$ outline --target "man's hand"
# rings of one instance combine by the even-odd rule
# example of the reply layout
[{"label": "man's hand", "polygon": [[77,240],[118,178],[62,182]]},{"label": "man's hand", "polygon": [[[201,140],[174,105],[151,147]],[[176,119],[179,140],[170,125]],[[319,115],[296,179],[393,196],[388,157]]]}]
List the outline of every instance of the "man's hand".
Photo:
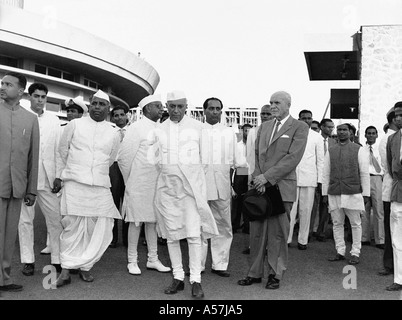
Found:
[{"label": "man's hand", "polygon": [[257,189],[261,188],[261,187],[266,185],[268,182],[265,178],[263,174],[262,174],[258,175],[258,176],[254,178],[253,183],[255,188]]},{"label": "man's hand", "polygon": [[256,188],[258,194],[260,194],[260,195],[265,193],[265,186],[263,185],[262,187],[258,188]]},{"label": "man's hand", "polygon": [[57,193],[61,190],[62,186],[62,180],[58,178],[57,177],[54,181],[53,188],[51,191],[53,193]]},{"label": "man's hand", "polygon": [[364,203],[365,205],[372,199],[368,196],[363,196],[364,200]]},{"label": "man's hand", "polygon": [[30,206],[34,205],[36,199],[36,195],[28,193],[29,194],[26,194],[24,198],[24,202],[26,206]]}]

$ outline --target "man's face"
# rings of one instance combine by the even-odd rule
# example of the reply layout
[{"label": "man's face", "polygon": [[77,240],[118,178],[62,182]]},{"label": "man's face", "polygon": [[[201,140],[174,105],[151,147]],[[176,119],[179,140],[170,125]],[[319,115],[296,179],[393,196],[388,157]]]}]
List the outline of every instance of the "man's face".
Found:
[{"label": "man's face", "polygon": [[147,108],[148,112],[148,117],[150,120],[155,122],[161,118],[163,114],[163,107],[161,102],[153,102],[149,104],[144,107]]},{"label": "man's face", "polygon": [[250,130],[250,127],[247,126],[243,128],[243,141],[247,142],[245,141],[247,141],[247,137]]},{"label": "man's face", "polygon": [[67,111],[67,120],[70,121],[77,118],[81,118],[83,114],[79,112],[76,108],[69,108],[65,111]]},{"label": "man's face", "polygon": [[280,92],[272,95],[270,101],[271,109],[272,116],[279,120],[283,119],[289,115],[290,103],[285,94],[284,94]]},{"label": "man's face", "polygon": [[301,113],[299,120],[300,120],[304,122],[305,122],[310,128],[313,120],[312,117],[312,114],[309,112],[304,112],[306,113]]},{"label": "man's face", "polygon": [[345,142],[350,139],[350,133],[349,126],[346,124],[341,125],[337,126],[337,136],[339,141],[341,142]]},{"label": "man's face", "polygon": [[118,109],[113,112],[113,116],[111,120],[114,123],[120,128],[123,128],[127,123],[127,114],[122,109]]},{"label": "man's face", "polygon": [[171,121],[176,122],[180,122],[184,116],[187,109],[187,101],[184,99],[179,99],[181,100],[169,101],[167,103],[167,109],[169,113],[169,117]]},{"label": "man's face", "polygon": [[6,75],[1,81],[0,98],[7,102],[8,101],[17,99],[18,97],[22,97],[24,90],[20,87],[18,78],[14,77],[15,76]]},{"label": "man's face", "polygon": [[401,129],[402,129],[402,107],[397,107],[399,108],[395,108],[395,122],[398,128]]},{"label": "man's face", "polygon": [[373,145],[376,141],[377,137],[378,139],[378,134],[376,130],[371,128],[367,130],[366,131],[365,136],[368,144],[371,145]]},{"label": "man's face", "polygon": [[315,131],[319,133],[320,132],[320,128],[318,124],[314,122],[313,121],[310,127],[313,131]]},{"label": "man's face", "polygon": [[89,114],[91,118],[95,121],[100,122],[106,119],[107,116],[109,112],[109,102],[106,100],[97,97],[93,97],[89,108]]},{"label": "man's face", "polygon": [[270,106],[268,105],[261,107],[260,118],[262,123],[270,120],[273,119],[273,115],[272,115]]},{"label": "man's face", "polygon": [[334,123],[332,121],[328,121],[324,123],[321,127],[321,131],[327,136],[331,136],[334,129]]},{"label": "man's face", "polygon": [[45,91],[36,89],[30,97],[30,101],[31,105],[30,107],[32,111],[38,114],[42,114],[47,101],[47,95]]},{"label": "man's face", "polygon": [[219,101],[215,100],[210,100],[209,102],[208,100],[208,105],[204,112],[206,118],[206,122],[209,124],[213,125],[220,122],[222,113],[222,107]]}]

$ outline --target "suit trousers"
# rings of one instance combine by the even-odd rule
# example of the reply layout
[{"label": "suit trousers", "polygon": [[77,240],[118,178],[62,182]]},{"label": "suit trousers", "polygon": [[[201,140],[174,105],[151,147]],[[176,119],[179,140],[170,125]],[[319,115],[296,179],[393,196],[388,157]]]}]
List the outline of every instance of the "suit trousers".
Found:
[{"label": "suit trousers", "polygon": [[317,230],[317,235],[322,237],[325,238],[326,236],[330,216],[327,204],[323,203],[323,197],[321,192],[320,196],[319,207],[319,222]]},{"label": "suit trousers", "polygon": [[316,187],[297,187],[297,193],[296,202],[293,203],[292,209],[290,213],[290,227],[289,236],[287,242],[291,244],[293,236],[293,231],[296,219],[297,211],[299,214],[299,224],[298,243],[303,245],[307,245],[310,227],[310,222],[313,205],[314,201],[315,191]]},{"label": "suit trousers", "polygon": [[365,206],[365,210],[362,215],[362,242],[371,241],[371,221],[370,217],[371,215],[371,208],[373,211],[373,224],[375,244],[384,244],[385,239],[384,230],[384,213],[382,199],[382,176],[378,175],[371,176],[370,177],[370,197],[371,201],[368,201]]},{"label": "suit trousers", "polygon": [[[201,258],[202,254],[201,243],[201,237],[193,238],[186,238],[188,246],[189,261],[190,275],[190,283],[196,282],[201,283]],[[182,256],[180,244],[180,240],[169,240],[168,238],[167,243],[169,255],[173,271],[173,275],[174,279],[183,281],[185,276],[182,261]]]},{"label": "suit trousers", "polygon": [[391,203],[387,201],[383,201],[384,211],[384,229],[385,237],[383,259],[383,264],[384,268],[391,269],[392,271],[394,267],[393,256],[393,252],[391,235],[390,226],[390,216],[391,208],[390,210]]},{"label": "suit trousers", "polygon": [[[38,193],[36,201],[45,218],[47,230],[49,235],[49,240],[51,255],[51,264],[60,264],[60,235],[63,229],[61,222],[60,203],[60,198],[48,188],[45,190],[38,190]],[[35,206],[31,206],[29,207],[22,203],[20,219],[18,227],[20,248],[20,257],[22,263],[35,263],[34,246],[34,228],[33,223],[35,216]]]},{"label": "suit trousers", "polygon": [[287,267],[288,261],[288,250],[287,241],[289,233],[289,216],[294,202],[284,202],[286,214],[281,214],[277,216],[271,217],[262,221],[254,221],[250,222],[250,267],[247,276],[255,278],[260,278],[264,277],[264,264],[265,258],[267,255],[268,267],[268,274],[274,274],[276,279],[281,280]]},{"label": "suit trousers", "polygon": [[[140,225],[136,226],[134,222],[129,222],[128,237],[128,248],[127,252],[128,256],[128,262],[131,263],[131,262],[138,263],[138,244],[142,226],[142,222]],[[155,262],[158,260],[157,247],[157,238],[156,223],[145,222],[144,225],[146,242],[147,242],[148,255],[147,262]]]},{"label": "suit trousers", "polygon": [[331,215],[333,223],[333,230],[336,250],[338,254],[345,256],[346,246],[344,236],[344,231],[345,217],[346,215],[349,219],[352,231],[352,248],[350,252],[351,254],[359,257],[361,248],[361,236],[362,238],[361,220],[360,215],[362,211],[360,210],[354,210],[343,208],[342,208],[331,211]]},{"label": "suit trousers", "polygon": [[18,225],[21,209],[22,199],[18,198],[0,198],[0,286],[8,285],[13,283],[13,282],[10,276],[12,259],[17,236],[18,230]]},{"label": "suit trousers", "polygon": [[321,195],[321,189],[317,187],[316,189],[315,187],[314,201],[311,215],[310,224],[310,229],[309,233],[317,232],[318,227],[319,223],[319,206]]},{"label": "suit trousers", "polygon": [[[212,263],[212,269],[217,270],[227,270],[229,261],[231,244],[233,239],[230,208],[230,198],[226,200],[213,200],[208,202],[216,222],[219,234],[214,236],[210,240]],[[205,265],[208,251],[208,240],[204,239],[202,242],[202,261],[201,266],[202,270],[205,269]]]},{"label": "suit trousers", "polygon": [[394,268],[394,282],[398,284],[402,285],[402,203],[399,203],[392,200],[391,204],[390,227],[391,232],[392,244],[393,248]]}]

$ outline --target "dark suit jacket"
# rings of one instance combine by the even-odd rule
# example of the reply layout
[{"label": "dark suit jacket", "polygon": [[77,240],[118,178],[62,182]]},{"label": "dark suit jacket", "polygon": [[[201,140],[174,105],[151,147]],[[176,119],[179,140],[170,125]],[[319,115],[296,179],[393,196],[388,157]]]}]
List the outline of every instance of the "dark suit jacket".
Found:
[{"label": "dark suit jacket", "polygon": [[302,157],[306,147],[309,128],[307,124],[290,116],[272,139],[270,146],[269,140],[274,129],[275,120],[265,122],[261,125],[256,137],[256,167],[253,173],[253,177],[263,174],[267,181],[273,185],[278,184],[282,196],[283,202],[292,202],[296,201],[296,195],[297,189],[295,169]]},{"label": "dark suit jacket", "polygon": [[387,161],[390,174],[393,179],[393,181],[390,200],[402,203],[402,166],[400,158],[401,140],[401,131],[399,130],[392,135],[388,137],[387,146]]}]

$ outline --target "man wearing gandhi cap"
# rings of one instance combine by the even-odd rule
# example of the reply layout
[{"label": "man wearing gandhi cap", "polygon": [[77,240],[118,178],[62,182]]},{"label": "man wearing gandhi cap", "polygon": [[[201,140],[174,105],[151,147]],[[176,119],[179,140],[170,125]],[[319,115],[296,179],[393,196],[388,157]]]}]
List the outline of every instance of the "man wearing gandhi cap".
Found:
[{"label": "man wearing gandhi cap", "polygon": [[168,272],[172,269],[163,265],[158,258],[157,247],[156,215],[154,206],[156,183],[159,172],[158,162],[156,154],[157,150],[155,135],[155,129],[163,111],[160,95],[151,95],[142,99],[138,107],[142,109],[144,117],[129,126],[124,139],[119,150],[117,161],[125,183],[125,190],[122,208],[122,215],[125,221],[129,222],[128,241],[128,270],[130,274],[136,275],[140,275],[141,271],[138,265],[138,253],[137,248],[142,224],[145,223],[145,234],[148,250],[147,269],[152,269],[162,272]]},{"label": "man wearing gandhi cap", "polygon": [[160,125],[157,134],[159,145],[159,152],[161,156],[161,172],[157,181],[155,202],[158,224],[163,238],[167,239],[168,249],[173,271],[173,281],[170,286],[165,289],[165,294],[174,294],[184,289],[184,281],[185,273],[183,269],[180,239],[187,239],[189,256],[190,280],[192,287],[192,296],[201,299],[204,295],[201,285],[201,262],[202,256],[201,239],[207,239],[218,234],[217,226],[207,201],[206,181],[200,154],[200,142],[202,123],[185,115],[187,107],[187,100],[183,91],[172,91],[167,94],[167,107],[170,117]]},{"label": "man wearing gandhi cap", "polygon": [[348,123],[340,119],[337,128],[338,143],[332,146],[325,155],[324,164],[322,191],[324,198],[323,202],[328,204],[333,223],[333,230],[336,249],[337,253],[335,257],[328,259],[330,261],[338,261],[345,260],[345,255],[346,247],[344,237],[344,226],[345,216],[348,216],[352,229],[352,242],[351,257],[348,263],[353,265],[358,264],[361,247],[362,230],[360,213],[365,209],[365,203],[369,200],[370,192],[369,157],[366,150],[359,145],[350,141],[350,132]]},{"label": "man wearing gandhi cap", "polygon": [[110,101],[107,94],[100,90],[90,99],[89,117],[83,117],[70,122],[65,128],[61,138],[57,156],[57,171],[55,183],[60,189],[62,180],[64,184],[62,189],[61,206],[62,222],[64,229],[60,237],[60,259],[63,270],[54,285],[60,287],[70,283],[69,269],[80,269],[80,279],[91,283],[94,279],[90,272],[91,268],[100,259],[112,240],[112,230],[114,223],[114,218],[121,219],[120,213],[114,204],[110,188],[109,168],[115,161],[120,142],[119,133],[105,120],[109,112]]}]

